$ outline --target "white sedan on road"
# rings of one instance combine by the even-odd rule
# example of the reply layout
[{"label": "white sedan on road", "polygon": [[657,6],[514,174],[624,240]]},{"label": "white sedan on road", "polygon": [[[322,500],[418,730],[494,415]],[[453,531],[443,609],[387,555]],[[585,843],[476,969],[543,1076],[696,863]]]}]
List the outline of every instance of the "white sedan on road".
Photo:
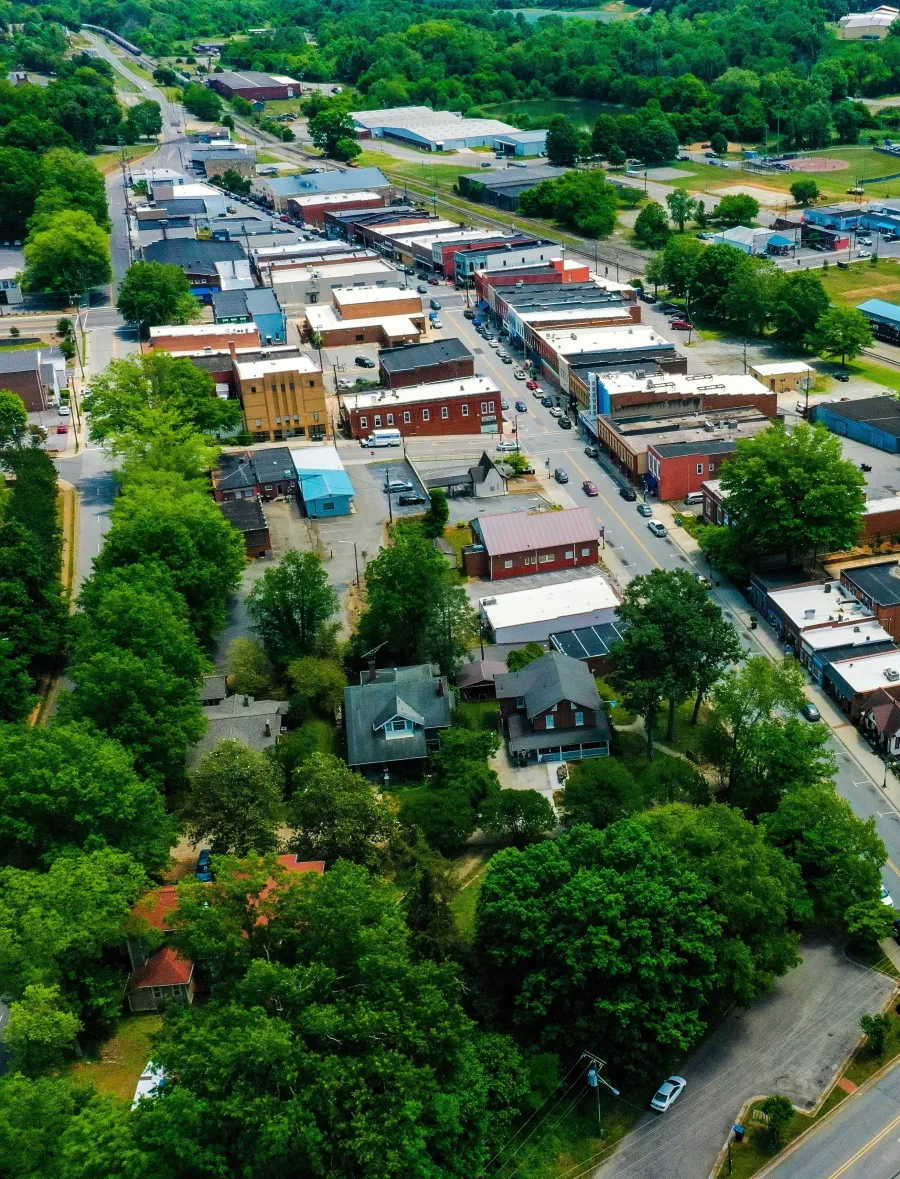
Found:
[{"label": "white sedan on road", "polygon": [[671,1076],[662,1083],[650,1103],[650,1107],[657,1112],[666,1112],[685,1089],[687,1083],[685,1079],[679,1076]]}]

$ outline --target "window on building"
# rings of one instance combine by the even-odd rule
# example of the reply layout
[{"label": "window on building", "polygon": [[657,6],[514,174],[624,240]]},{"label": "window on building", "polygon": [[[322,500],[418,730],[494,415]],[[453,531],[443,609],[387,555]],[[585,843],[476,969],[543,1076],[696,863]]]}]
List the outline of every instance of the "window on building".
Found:
[{"label": "window on building", "polygon": [[335,501],[324,501],[322,505],[322,510],[326,512],[330,511],[334,511],[335,507]]},{"label": "window on building", "polygon": [[258,428],[262,426],[262,419],[255,419],[255,424]]},{"label": "window on building", "polygon": [[581,556],[591,556],[591,551],[589,547],[583,547],[581,551]]},{"label": "window on building", "polygon": [[269,484],[270,485],[264,485],[264,490],[270,493],[273,489],[273,485]]},{"label": "window on building", "polygon": [[411,411],[404,411],[403,416],[403,420],[405,424],[411,424]]},{"label": "window on building", "polygon": [[299,414],[294,414],[293,416],[294,424],[298,424],[300,420],[300,418]]},{"label": "window on building", "polygon": [[318,412],[314,412],[312,416],[314,422],[318,422],[320,416]]},{"label": "window on building", "polygon": [[461,408],[462,408],[462,416],[469,416],[469,407],[467,404],[463,404]]},{"label": "window on building", "polygon": [[376,429],[382,425],[382,420],[381,415],[375,415],[374,420]]},{"label": "window on building", "polygon": [[309,379],[308,384],[310,387],[314,387],[316,383],[314,379]]},{"label": "window on building", "polygon": [[579,711],[575,713],[575,727],[584,727],[584,713]]},{"label": "window on building", "polygon": [[393,731],[401,732],[407,730],[407,721],[401,718],[397,718],[392,721],[392,727]]},{"label": "window on building", "polygon": [[359,418],[361,428],[367,428],[368,423],[366,417],[363,416]]},{"label": "window on building", "polygon": [[712,473],[715,471],[715,464],[711,462],[709,465],[709,472]]},{"label": "window on building", "polygon": [[697,466],[696,471],[697,469],[697,474],[702,474],[704,470],[704,466],[702,463],[698,463]]},{"label": "window on building", "polygon": [[516,697],[516,709],[523,709],[525,706],[525,701],[524,697]]},{"label": "window on building", "polygon": [[539,563],[549,563],[553,562],[555,558],[553,553],[545,553],[539,555]]},{"label": "window on building", "polygon": [[279,416],[277,417],[276,418],[276,423],[277,425],[281,425],[281,417]]},{"label": "window on building", "polygon": [[356,342],[361,343],[365,341],[364,333],[358,333],[355,337]]},{"label": "window on building", "polygon": [[574,559],[574,550],[569,550],[571,551],[566,551],[565,555],[565,559],[570,560]]},{"label": "window on building", "polygon": [[441,416],[442,420],[447,420],[449,417],[449,408],[446,406],[441,406]]},{"label": "window on building", "polygon": [[545,725],[546,729],[551,730],[555,728],[555,717],[551,714],[547,714],[545,717]]},{"label": "window on building", "polygon": [[430,421],[430,410],[424,408],[423,413],[423,421],[426,422]]},{"label": "window on building", "polygon": [[[391,413],[387,415],[387,426],[394,426],[394,414]],[[317,415],[314,415],[314,418],[317,418]]]},{"label": "window on building", "polygon": [[257,390],[255,385],[251,385],[250,388],[250,392],[255,393],[256,393]]},{"label": "window on building", "polygon": [[504,563],[504,568],[509,569],[513,567],[513,561],[511,560],[505,560]]},{"label": "window on building", "polygon": [[281,383],[280,386],[280,390],[282,393],[286,392],[286,387],[285,383]]},{"label": "window on building", "polygon": [[290,381],[288,386],[290,391],[293,392],[295,391],[295,385],[293,381]]}]

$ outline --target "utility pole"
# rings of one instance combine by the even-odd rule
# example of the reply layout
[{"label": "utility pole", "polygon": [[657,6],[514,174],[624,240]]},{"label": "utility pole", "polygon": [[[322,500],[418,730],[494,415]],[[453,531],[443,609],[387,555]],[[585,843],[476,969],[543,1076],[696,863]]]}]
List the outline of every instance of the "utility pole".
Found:
[{"label": "utility pole", "polygon": [[619,1090],[614,1087],[601,1074],[606,1061],[589,1052],[583,1052],[581,1060],[589,1065],[586,1075],[587,1084],[596,1092],[597,1111],[599,1134],[602,1139],[605,1135],[602,1125],[600,1099],[600,1086],[606,1087],[614,1096],[619,1096]]}]

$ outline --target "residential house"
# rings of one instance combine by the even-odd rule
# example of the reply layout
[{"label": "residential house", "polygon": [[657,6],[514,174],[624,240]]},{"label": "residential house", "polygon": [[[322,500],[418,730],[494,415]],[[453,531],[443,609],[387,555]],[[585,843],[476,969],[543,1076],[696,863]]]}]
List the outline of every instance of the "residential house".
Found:
[{"label": "residential house", "polygon": [[474,543],[463,550],[464,567],[467,575],[493,580],[569,568],[579,568],[597,564],[599,559],[599,535],[596,522],[588,508],[578,508],[533,513],[513,512],[479,516],[472,522]]},{"label": "residential house", "polygon": [[263,449],[223,452],[219,457],[218,466],[212,477],[214,496],[218,502],[255,499],[270,500],[280,496],[295,494],[298,487],[292,452],[288,447],[268,447]]},{"label": "residential house", "polygon": [[884,689],[880,688],[868,696],[863,706],[859,719],[860,730],[873,741],[882,752],[893,758],[900,758],[900,701]]},{"label": "residential house", "polygon": [[611,731],[594,679],[585,663],[554,650],[528,665],[522,671],[495,676],[496,694],[499,702],[511,757],[520,762],[570,761],[609,755]]},{"label": "residential house", "polygon": [[346,735],[348,764],[360,773],[381,778],[386,782],[393,776],[421,777],[429,752],[438,747],[440,731],[449,727],[452,703],[448,681],[431,664],[396,668],[379,669],[371,668],[361,673],[360,683],[345,688],[343,721]]},{"label": "residential house", "polygon": [[479,700],[496,698],[495,678],[506,673],[508,668],[504,662],[489,660],[479,660],[462,665],[455,678],[462,700]]},{"label": "residential house", "polygon": [[198,689],[198,698],[203,705],[216,705],[221,704],[228,694],[227,685],[227,676],[220,674],[211,674],[203,677],[201,685]]},{"label": "residential house", "polygon": [[223,740],[237,740],[250,748],[262,751],[275,745],[282,730],[282,718],[287,709],[286,701],[258,700],[251,696],[237,694],[226,697],[220,704],[203,707],[203,712],[208,724],[206,733],[193,748],[189,756],[189,764],[193,768],[204,754],[211,751]]},{"label": "residential house", "polygon": [[480,499],[491,498],[506,494],[506,481],[510,468],[506,467],[506,474],[485,450],[475,466],[459,466],[449,471],[443,467],[439,468],[443,473],[423,477],[423,483],[429,491],[437,489],[443,490],[449,495],[470,495]]}]

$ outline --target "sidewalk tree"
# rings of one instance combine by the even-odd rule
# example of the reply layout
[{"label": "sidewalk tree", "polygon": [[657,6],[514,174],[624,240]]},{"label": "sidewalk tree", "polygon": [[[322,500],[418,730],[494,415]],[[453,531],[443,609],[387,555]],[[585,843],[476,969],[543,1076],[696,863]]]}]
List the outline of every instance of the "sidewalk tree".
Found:
[{"label": "sidewalk tree", "polygon": [[795,203],[803,207],[806,207],[815,202],[820,196],[820,191],[817,184],[813,179],[806,177],[800,177],[790,185],[790,191]]},{"label": "sidewalk tree", "polygon": [[142,336],[147,338],[150,327],[165,324],[186,324],[200,317],[202,307],[192,292],[184,270],[179,266],[155,262],[137,261],[129,267],[119,289],[117,309],[126,321],[139,324]]},{"label": "sidewalk tree", "polygon": [[870,323],[866,316],[856,308],[832,306],[818,320],[810,337],[810,344],[819,354],[832,357],[840,357],[842,365],[858,356],[864,349],[872,346],[873,336]]},{"label": "sidewalk tree", "polygon": [[748,817],[755,821],[765,814],[774,812],[787,791],[831,781],[837,769],[834,755],[825,747],[829,735],[826,725],[812,725],[794,715],[782,715],[753,725],[743,739],[731,778],[730,799]]},{"label": "sidewalk tree", "polygon": [[581,136],[571,119],[564,115],[558,115],[551,120],[546,139],[546,153],[550,165],[573,168],[577,162],[581,151]]},{"label": "sidewalk tree", "polygon": [[865,502],[865,478],[855,464],[843,458],[841,440],[822,427],[802,423],[789,432],[777,423],[755,437],[738,441],[736,453],[723,468],[721,482],[734,537],[749,562],[769,554],[784,554],[786,565],[791,565],[797,557],[811,551],[829,552],[850,550],[858,539]]},{"label": "sidewalk tree", "polygon": [[696,200],[684,189],[676,189],[665,197],[669,210],[669,215],[674,223],[678,226],[679,232],[683,233],[687,221],[691,219],[696,211]]},{"label": "sidewalk tree", "polygon": [[663,247],[671,234],[668,218],[664,208],[657,201],[649,201],[638,215],[634,227],[635,238],[643,245],[652,249],[659,249]]},{"label": "sidewalk tree", "polygon": [[281,770],[277,763],[262,752],[247,746],[240,741],[226,739],[202,756],[191,776],[186,805],[188,816],[188,837],[194,846],[208,842],[213,854],[246,856],[252,853],[263,854],[278,847],[278,827],[282,819],[283,803]]},{"label": "sidewalk tree", "polygon": [[322,636],[339,607],[338,595],[330,584],[319,554],[290,549],[276,567],[269,569],[255,582],[247,596],[246,608],[255,632],[274,667],[284,669],[292,659],[314,654]]},{"label": "sidewalk tree", "polygon": [[69,298],[109,283],[112,277],[108,234],[84,211],[59,212],[47,220],[44,228],[30,235],[24,247],[25,268],[23,274],[23,285],[27,290],[61,294]]},{"label": "sidewalk tree", "polygon": [[845,925],[848,937],[852,945],[870,951],[873,946],[887,938],[896,937],[895,914],[893,908],[884,904],[880,897],[873,897],[849,906],[845,914]]}]

